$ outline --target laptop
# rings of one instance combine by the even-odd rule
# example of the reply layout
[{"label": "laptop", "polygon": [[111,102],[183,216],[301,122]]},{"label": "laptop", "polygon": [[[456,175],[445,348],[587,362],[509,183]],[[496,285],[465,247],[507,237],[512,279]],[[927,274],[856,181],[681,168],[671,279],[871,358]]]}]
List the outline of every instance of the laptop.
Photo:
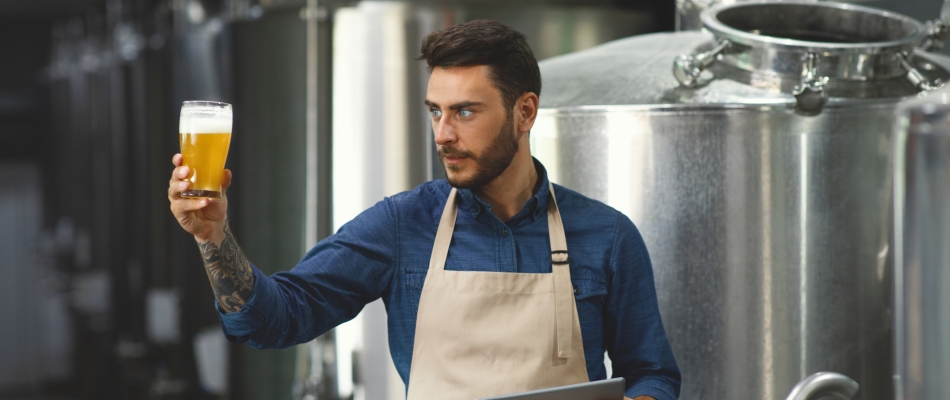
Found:
[{"label": "laptop", "polygon": [[613,378],[613,379],[590,382],[557,387],[500,396],[483,398],[477,400],[622,400],[624,396],[625,383],[624,378]]}]

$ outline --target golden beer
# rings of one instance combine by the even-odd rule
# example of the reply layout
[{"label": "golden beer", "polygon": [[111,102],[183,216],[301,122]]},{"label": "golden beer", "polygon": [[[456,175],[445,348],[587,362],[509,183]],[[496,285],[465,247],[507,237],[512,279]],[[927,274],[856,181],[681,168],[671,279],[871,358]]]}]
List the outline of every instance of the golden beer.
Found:
[{"label": "golden beer", "polygon": [[182,193],[182,197],[195,198],[203,197],[212,198],[221,198],[221,185],[224,173],[224,168],[230,144],[232,120],[231,106],[226,103],[203,101],[189,101],[184,103],[181,111],[179,141],[184,165],[190,168],[189,180],[191,184],[189,190]]}]

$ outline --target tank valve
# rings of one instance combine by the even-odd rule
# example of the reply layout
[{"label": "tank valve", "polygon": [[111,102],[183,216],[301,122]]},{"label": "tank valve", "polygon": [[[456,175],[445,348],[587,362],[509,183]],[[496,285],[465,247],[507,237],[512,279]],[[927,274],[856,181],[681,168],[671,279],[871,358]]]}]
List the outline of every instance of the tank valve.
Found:
[{"label": "tank valve", "polygon": [[723,40],[714,48],[706,52],[695,55],[678,55],[674,61],[673,68],[673,74],[682,86],[689,88],[694,88],[699,86],[701,73],[713,63],[722,51],[729,47],[732,44],[727,40]]},{"label": "tank valve", "polygon": [[796,110],[806,114],[817,114],[822,110],[827,101],[827,97],[824,91],[824,87],[828,80],[828,77],[819,77],[817,72],[818,56],[816,53],[808,53],[805,58],[803,65],[803,77],[801,83],[795,86],[792,93],[796,99]]},{"label": "tank valve", "polygon": [[907,79],[916,87],[924,93],[934,90],[943,86],[939,79],[933,82],[928,81],[909,61],[910,58],[908,54],[903,52],[897,52],[895,56],[896,56],[900,64],[907,72]]}]

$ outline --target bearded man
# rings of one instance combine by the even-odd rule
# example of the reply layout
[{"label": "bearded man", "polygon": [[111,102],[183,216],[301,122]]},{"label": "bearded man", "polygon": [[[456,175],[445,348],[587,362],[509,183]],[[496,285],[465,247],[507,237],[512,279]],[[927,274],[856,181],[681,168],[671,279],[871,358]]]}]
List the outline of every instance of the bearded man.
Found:
[{"label": "bearded man", "polygon": [[[544,166],[531,156],[528,137],[537,115],[541,85],[539,66],[523,35],[498,22],[479,20],[436,31],[423,40],[421,52],[431,71],[425,103],[430,112],[435,141],[448,177],[384,199],[339,229],[337,233],[318,243],[292,270],[266,276],[246,259],[227,224],[227,200],[185,199],[180,194],[189,188],[189,171],[177,154],[168,193],[172,211],[184,229],[195,236],[214,290],[224,332],[228,339],[258,348],[281,348],[309,341],[357,315],[365,305],[382,297],[388,313],[389,342],[394,365],[407,386],[408,399],[454,399],[463,400],[605,379],[604,352],[610,357],[614,376],[626,378],[626,398],[672,400],[679,396],[680,376],[658,310],[652,268],[645,244],[633,223],[619,211],[548,181]],[[224,188],[231,182],[231,171],[225,171]]]}]

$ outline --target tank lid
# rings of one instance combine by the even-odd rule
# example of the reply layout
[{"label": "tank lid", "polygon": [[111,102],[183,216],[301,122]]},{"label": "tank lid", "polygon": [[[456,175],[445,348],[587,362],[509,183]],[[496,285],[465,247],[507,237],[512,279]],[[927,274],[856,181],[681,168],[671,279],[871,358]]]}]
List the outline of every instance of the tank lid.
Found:
[{"label": "tank lid", "polygon": [[917,46],[927,34],[923,24],[909,17],[878,9],[842,3],[806,1],[759,1],[717,5],[704,12],[701,17],[704,27],[719,38],[747,46],[794,49],[832,54],[878,52],[885,48]]},{"label": "tank lid", "polygon": [[722,53],[720,62],[745,71],[775,75],[802,76],[805,61],[809,56],[813,58],[817,74],[830,79],[858,81],[888,79],[908,74],[897,54],[909,55],[927,36],[927,29],[920,22],[902,15],[874,8],[830,2],[797,1],[758,1],[717,5],[704,11],[701,16],[704,27],[721,41],[727,41],[732,45]]}]

